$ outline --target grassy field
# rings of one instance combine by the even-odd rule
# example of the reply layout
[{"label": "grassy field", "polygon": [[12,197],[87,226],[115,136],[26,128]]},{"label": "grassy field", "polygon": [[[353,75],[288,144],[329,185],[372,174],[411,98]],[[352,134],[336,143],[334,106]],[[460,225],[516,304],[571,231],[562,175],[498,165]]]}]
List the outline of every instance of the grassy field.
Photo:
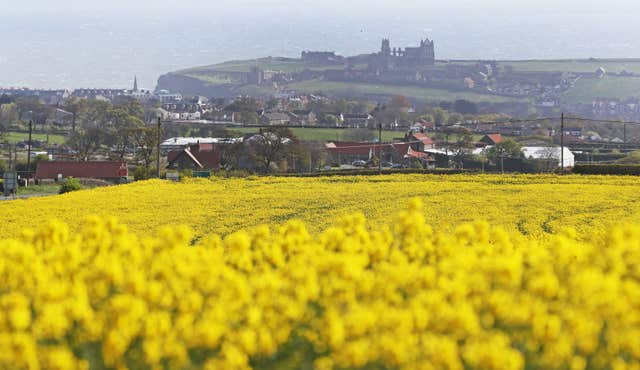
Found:
[{"label": "grassy field", "polygon": [[613,60],[609,59],[591,60],[540,60],[518,61],[508,61],[498,62],[502,66],[512,66],[516,71],[547,72],[573,72],[586,73],[595,72],[599,67],[603,67],[607,72],[618,73],[625,71],[629,72],[640,73],[640,59],[627,59]]},{"label": "grassy field", "polygon": [[60,184],[48,184],[46,185],[31,185],[28,187],[19,187],[17,191],[18,196],[19,195],[43,194],[57,194],[60,189]]},{"label": "grassy field", "polygon": [[463,99],[478,102],[487,102],[498,103],[512,101],[525,101],[520,99],[468,92],[454,92],[440,89],[426,88],[414,86],[401,86],[365,83],[335,82],[313,80],[289,84],[288,87],[296,91],[307,93],[321,92],[328,95],[345,96],[380,95],[402,95],[419,100],[437,102],[450,100]]},{"label": "grassy field", "polygon": [[[329,95],[340,96],[375,96],[404,95],[417,100],[435,102],[445,100],[465,99],[477,102],[495,102],[524,101],[523,99],[509,98],[468,91],[455,92],[434,88],[425,88],[413,86],[398,86],[382,84],[320,81],[304,81],[287,85],[290,89],[305,93],[321,92]],[[317,70],[340,69],[345,65],[306,64],[299,60],[288,58],[262,58],[253,60],[234,61],[183,70],[176,73],[195,77],[210,85],[235,85],[233,89],[234,93],[261,96],[271,95],[277,91],[272,88],[247,85],[243,86],[236,73],[245,72],[256,66],[266,70],[276,70],[286,72],[299,72],[305,69]],[[591,73],[602,66],[608,73],[619,73],[625,71],[640,74],[640,59],[617,59],[579,60],[543,60],[499,61],[501,68],[510,67],[517,71],[534,72],[566,72]],[[640,78],[609,76],[601,82],[584,79],[566,96],[566,102],[589,102],[595,97],[623,98],[640,95]],[[448,64],[461,65],[473,64],[475,61],[453,61],[446,63],[441,61],[433,68],[442,69]],[[358,65],[354,68],[364,68],[364,65]]]},{"label": "grassy field", "polygon": [[[179,72],[188,74],[197,73],[226,72],[249,72],[254,67],[258,67],[265,70],[281,71],[286,72],[299,72],[305,69],[316,70],[316,71],[336,69],[340,69],[344,68],[344,64],[309,64],[296,59],[282,58],[262,58],[250,60],[231,61],[213,65],[191,68]],[[357,65],[353,68],[364,68],[364,65]]]},{"label": "grassy field", "polygon": [[[308,141],[345,141],[344,135],[345,130],[332,129],[326,128],[294,128],[296,127],[290,129],[298,139]],[[396,131],[382,131],[382,141],[391,141],[396,138],[404,136],[404,132]],[[243,135],[249,133],[254,133],[258,130],[254,128],[234,128],[229,130],[235,135]],[[377,139],[378,132],[372,129]]]},{"label": "grassy field", "polygon": [[640,77],[628,77],[606,76],[602,79],[594,78],[583,78],[577,81],[576,85],[564,95],[564,101],[571,103],[591,103],[594,97],[625,99],[629,97],[640,97]]},{"label": "grassy field", "polygon": [[[18,132],[9,132],[5,135],[4,139],[11,143],[15,143],[28,140],[28,133]],[[48,144],[61,144],[65,142],[66,136],[61,135],[50,134],[52,135],[48,135]],[[36,140],[46,142],[47,140],[47,134],[39,133],[33,133],[32,136],[32,140]]]}]

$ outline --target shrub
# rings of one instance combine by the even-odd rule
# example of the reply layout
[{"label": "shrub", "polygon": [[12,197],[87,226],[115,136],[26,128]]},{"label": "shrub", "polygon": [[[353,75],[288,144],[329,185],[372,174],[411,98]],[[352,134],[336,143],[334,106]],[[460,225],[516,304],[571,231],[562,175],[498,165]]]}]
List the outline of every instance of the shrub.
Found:
[{"label": "shrub", "polygon": [[179,175],[180,179],[190,178],[193,177],[193,171],[189,169],[183,169],[179,171]]},{"label": "shrub", "polygon": [[137,166],[135,169],[133,174],[134,176],[135,181],[146,180],[151,178],[154,176],[153,171],[151,168],[143,166]]},{"label": "shrub", "polygon": [[78,180],[72,177],[69,177],[62,183],[58,194],[62,194],[74,191],[81,190],[82,186]]},{"label": "shrub", "polygon": [[640,165],[632,165],[610,164],[582,164],[578,165],[574,165],[573,172],[577,174],[607,175],[634,175],[636,176],[640,175]]}]

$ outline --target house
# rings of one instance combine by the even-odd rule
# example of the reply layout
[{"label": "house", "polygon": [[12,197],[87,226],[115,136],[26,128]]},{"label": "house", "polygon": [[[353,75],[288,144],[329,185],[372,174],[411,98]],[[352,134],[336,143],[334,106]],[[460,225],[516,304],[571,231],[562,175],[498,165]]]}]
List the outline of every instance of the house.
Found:
[{"label": "house", "polygon": [[211,143],[198,143],[179,150],[173,150],[168,153],[168,164],[167,168],[183,170],[181,169],[202,170],[219,170],[222,160],[222,147],[219,145]]},{"label": "house", "polygon": [[57,180],[68,177],[81,178],[87,178],[109,180],[118,180],[129,175],[126,162],[116,161],[87,161],[83,162],[71,161],[39,161],[37,167],[35,177],[35,181],[46,180]]},{"label": "house", "polygon": [[183,98],[182,94],[176,93],[170,93],[169,91],[165,90],[160,90],[156,92],[155,96],[157,100],[164,104],[166,103],[179,102],[183,100]]},{"label": "house", "polygon": [[291,113],[292,117],[291,118],[292,122],[294,122],[299,125],[314,125],[317,121],[316,115],[313,111],[309,109],[310,110],[293,110]]},{"label": "house", "polygon": [[564,128],[563,133],[564,131],[564,136],[581,137],[582,135],[582,128],[578,127],[570,127],[568,128]]},{"label": "house", "polygon": [[261,115],[260,119],[262,124],[267,125],[279,126],[288,125],[290,122],[290,117],[286,113],[278,112],[266,112]]},{"label": "house", "polygon": [[330,142],[325,144],[325,148],[328,152],[331,163],[342,164],[351,164],[355,161],[369,161],[374,157],[380,157],[382,161],[393,163],[407,163],[413,160],[432,161],[432,157],[423,152],[412,150],[410,143],[405,142],[389,143],[351,142]]},{"label": "house", "polygon": [[197,120],[201,119],[201,113],[198,111],[194,111],[196,112],[183,112],[179,113],[179,120],[186,121]]},{"label": "house", "polygon": [[222,138],[200,137],[174,137],[163,141],[160,145],[161,151],[175,151],[183,149],[196,144],[233,144],[238,142],[242,142],[243,138]]},{"label": "house", "polygon": [[369,127],[373,120],[373,116],[369,114],[342,114],[342,120],[344,126],[357,128],[364,127]]},{"label": "house", "polygon": [[435,123],[433,122],[429,122],[424,120],[420,120],[420,121],[415,122],[413,126],[412,125],[411,130],[416,131],[422,132],[427,131],[434,131],[435,129]]},{"label": "house", "polygon": [[423,152],[427,149],[435,149],[435,142],[429,137],[423,133],[416,132],[412,132],[406,135],[405,141],[410,142],[412,149],[419,152]]},{"label": "house", "polygon": [[435,157],[427,153],[419,151],[416,151],[409,147],[406,154],[404,156],[405,162],[416,162],[420,163],[424,165],[429,169],[434,169],[436,161]]},{"label": "house", "polygon": [[504,140],[501,134],[486,134],[480,139],[480,143],[482,143],[486,145],[495,145],[503,141]]}]

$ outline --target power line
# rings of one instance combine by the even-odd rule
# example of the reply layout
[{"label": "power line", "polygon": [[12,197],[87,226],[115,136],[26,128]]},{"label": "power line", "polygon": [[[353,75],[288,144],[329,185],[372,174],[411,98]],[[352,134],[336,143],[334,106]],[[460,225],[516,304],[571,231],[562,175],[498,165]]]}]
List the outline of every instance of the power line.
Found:
[{"label": "power line", "polygon": [[589,122],[601,123],[622,124],[640,125],[640,122],[634,121],[613,120],[593,119],[589,118],[573,117],[565,117],[565,120],[573,120]]}]

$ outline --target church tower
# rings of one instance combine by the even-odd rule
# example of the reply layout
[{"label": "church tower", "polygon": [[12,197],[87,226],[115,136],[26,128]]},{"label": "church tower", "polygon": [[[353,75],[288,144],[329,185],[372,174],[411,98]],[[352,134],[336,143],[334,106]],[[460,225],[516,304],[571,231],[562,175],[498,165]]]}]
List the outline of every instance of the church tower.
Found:
[{"label": "church tower", "polygon": [[138,92],[137,76],[134,76],[133,92]]},{"label": "church tower", "polygon": [[382,40],[381,51],[380,50],[381,55],[386,56],[392,55],[391,54],[391,50],[390,43],[389,39],[386,39],[386,38]]}]

